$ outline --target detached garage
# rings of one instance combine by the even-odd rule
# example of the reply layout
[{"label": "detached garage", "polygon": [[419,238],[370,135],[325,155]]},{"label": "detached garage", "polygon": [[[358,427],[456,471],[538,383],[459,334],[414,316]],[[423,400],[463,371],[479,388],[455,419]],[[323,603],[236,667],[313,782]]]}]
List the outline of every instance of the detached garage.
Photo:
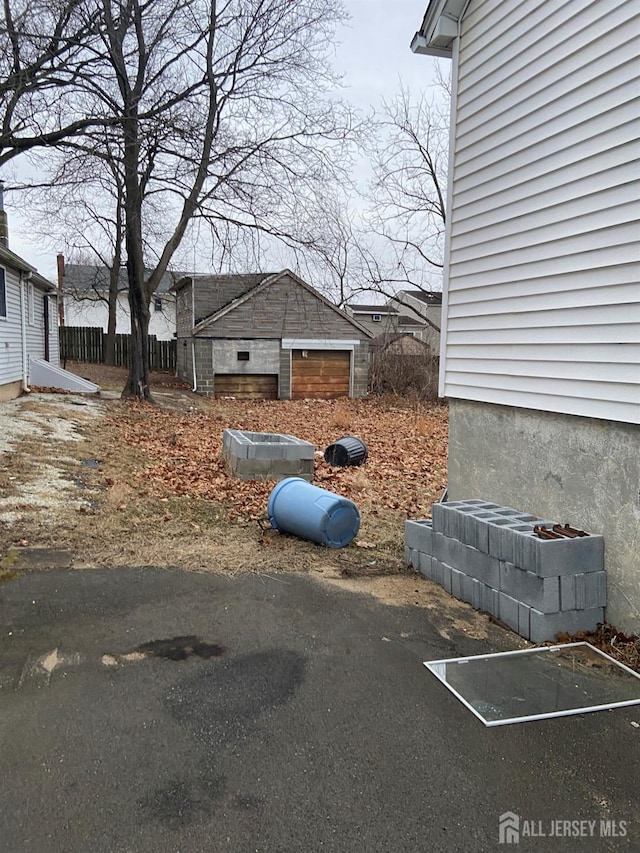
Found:
[{"label": "detached garage", "polygon": [[368,351],[372,333],[289,270],[273,274],[186,277],[176,284],[178,375],[200,392],[211,396],[244,399],[325,399],[366,395],[368,382]]}]

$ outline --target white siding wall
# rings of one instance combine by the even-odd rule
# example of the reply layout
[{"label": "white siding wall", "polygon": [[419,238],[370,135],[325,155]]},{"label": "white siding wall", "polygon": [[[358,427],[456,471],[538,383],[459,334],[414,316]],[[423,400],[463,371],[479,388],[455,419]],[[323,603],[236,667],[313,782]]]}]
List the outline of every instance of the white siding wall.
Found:
[{"label": "white siding wall", "polygon": [[635,0],[612,0],[575,3],[571,0],[472,0],[462,23],[459,45],[457,104],[452,175],[452,205],[444,366],[441,391],[446,396],[636,423],[640,422],[640,238],[638,110],[640,87],[640,4]]},{"label": "white siding wall", "polygon": [[[86,326],[102,328],[106,333],[108,322],[108,307],[106,301],[88,298],[80,299],[70,293],[66,293],[64,298],[65,302],[65,324],[69,326]],[[169,340],[173,339],[176,328],[175,297],[171,294],[162,294],[162,311],[154,311],[154,301],[151,302],[149,333],[156,336],[159,340]],[[126,293],[119,293],[116,315],[116,330],[118,334],[129,334],[131,330],[128,298]]]},{"label": "white siding wall", "polygon": [[7,318],[0,318],[0,385],[5,385],[22,379],[22,353],[20,313],[20,291],[18,275],[12,269],[4,267],[5,273],[7,308]]}]

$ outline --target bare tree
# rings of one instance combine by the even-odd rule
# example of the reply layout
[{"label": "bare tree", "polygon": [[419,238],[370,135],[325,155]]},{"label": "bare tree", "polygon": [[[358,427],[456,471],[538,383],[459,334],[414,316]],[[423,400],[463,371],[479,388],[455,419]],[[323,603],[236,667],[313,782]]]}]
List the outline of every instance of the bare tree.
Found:
[{"label": "bare tree", "polygon": [[[359,196],[351,184],[343,193],[308,200],[303,220],[314,223],[316,237],[296,259],[302,272],[340,306],[362,294],[384,302],[395,298],[401,290],[412,289],[425,293],[440,289],[446,215],[445,194],[448,147],[448,117],[449,83],[439,75],[435,94],[413,98],[402,86],[395,100],[385,103],[377,121],[370,122],[367,148],[373,173],[367,194]],[[422,311],[405,302],[408,311],[439,333],[438,325]]]},{"label": "bare tree", "polygon": [[[101,127],[122,153],[126,264],[128,272],[132,339],[130,370],[124,394],[150,399],[148,383],[148,331],[150,298],[194,218],[270,233],[292,241],[296,239],[295,194],[333,181],[352,127],[351,114],[326,93],[333,84],[326,55],[333,27],[344,16],[340,0],[226,0],[220,4],[214,0],[122,0],[88,0],[89,13],[81,9],[94,26],[66,69],[59,86],[73,88],[66,110],[81,115],[85,125],[78,127],[60,116],[55,141],[60,143],[62,126],[87,133],[89,127]],[[164,216],[159,228],[163,239],[157,250],[157,262],[146,276],[143,238],[150,220],[160,209]],[[54,138],[41,133],[45,145]],[[6,144],[18,146],[14,135]]]},{"label": "bare tree", "polygon": [[408,90],[401,88],[395,100],[384,104],[378,135],[374,136],[372,151],[374,174],[369,193],[370,208],[369,223],[372,230],[384,244],[385,263],[377,262],[371,255],[367,259],[367,278],[370,285],[386,290],[409,285],[418,289],[431,289],[434,280],[439,280],[443,264],[443,245],[446,216],[446,177],[448,157],[448,104],[446,88],[441,80],[436,98],[425,93],[416,99],[412,98]]},{"label": "bare tree", "polygon": [[105,364],[115,364],[115,343],[118,297],[127,288],[121,279],[124,242],[124,185],[121,167],[122,157],[94,137],[99,131],[83,135],[82,141],[61,143],[59,150],[49,151],[45,157],[31,156],[39,181],[35,183],[14,185],[12,189],[23,216],[33,234],[37,234],[54,252],[64,247],[65,260],[95,268],[94,274],[85,274],[80,282],[66,283],[64,297],[77,302],[103,304],[108,314],[104,353]]},{"label": "bare tree", "polygon": [[78,99],[78,84],[97,73],[101,61],[96,49],[104,22],[95,3],[79,0],[3,0],[3,14],[0,20],[0,167],[20,154],[44,146],[49,146],[94,127],[109,124],[114,118],[105,114],[85,113]]}]

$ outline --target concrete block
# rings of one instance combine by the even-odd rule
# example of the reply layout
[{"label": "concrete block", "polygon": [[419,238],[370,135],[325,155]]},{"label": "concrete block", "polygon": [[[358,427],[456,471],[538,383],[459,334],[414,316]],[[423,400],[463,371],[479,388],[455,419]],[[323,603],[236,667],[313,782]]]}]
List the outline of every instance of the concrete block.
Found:
[{"label": "concrete block", "polygon": [[445,503],[435,503],[432,507],[433,530],[453,538],[459,538],[459,520],[461,516],[457,513],[456,508],[453,504]]},{"label": "concrete block", "polygon": [[558,633],[574,634],[580,631],[590,632],[596,630],[598,623],[604,622],[604,608],[597,607],[583,610],[562,611],[554,614],[544,614],[532,608],[530,614],[530,640],[535,643],[555,640]]},{"label": "concrete block", "polygon": [[247,446],[247,458],[260,459],[270,459],[277,460],[285,459],[285,445],[272,444],[268,443],[255,443]]},{"label": "concrete block", "polygon": [[500,592],[496,589],[491,587],[486,584],[482,584],[482,610],[498,618],[499,616],[499,598]]},{"label": "concrete block", "polygon": [[440,561],[441,568],[442,572],[442,585],[447,592],[451,594],[452,588],[452,570],[449,565],[445,564]]},{"label": "concrete block", "polygon": [[485,586],[482,582],[467,575],[463,575],[462,596],[463,600],[478,610],[483,610],[483,589]]},{"label": "concrete block", "polygon": [[465,576],[462,572],[452,567],[451,570],[451,593],[456,599],[462,600],[463,592],[463,580]]},{"label": "concrete block", "polygon": [[409,520],[405,522],[405,543],[410,547],[415,548],[428,554],[432,554],[432,537],[433,529],[431,520]]},{"label": "concrete block", "polygon": [[580,610],[606,606],[607,589],[606,584],[606,571],[563,576],[559,578],[561,606],[562,610]]},{"label": "concrete block", "polygon": [[433,555],[443,562],[497,589],[499,588],[499,561],[484,553],[455,539],[434,533],[432,538],[433,544]]},{"label": "concrete block", "polygon": [[315,447],[313,444],[290,437],[293,443],[283,445],[285,458],[292,460],[303,459],[313,459],[315,452]]},{"label": "concrete block", "polygon": [[412,560],[412,549],[405,545],[404,552],[404,561],[405,565],[413,565]]},{"label": "concrete block", "polygon": [[510,517],[495,518],[488,520],[488,553],[497,559],[510,562],[514,562],[514,540],[513,535],[508,528],[512,522]]},{"label": "concrete block", "polygon": [[270,460],[252,459],[246,459],[238,458],[234,469],[236,476],[242,479],[254,479],[258,480],[271,479],[273,475],[271,467],[272,463]]},{"label": "concrete block", "polygon": [[530,633],[530,616],[531,608],[525,604],[519,602],[518,609],[518,632],[520,636],[526,639],[529,639]]},{"label": "concrete block", "polygon": [[528,572],[509,562],[500,561],[500,591],[526,605],[534,607],[544,613],[558,612],[561,607],[560,582],[558,577],[542,578],[534,573]]},{"label": "concrete block", "polygon": [[433,558],[430,555],[423,552],[418,552],[418,567],[420,574],[430,579],[432,579],[433,574],[432,569],[432,562]]},{"label": "concrete block", "polygon": [[600,571],[604,571],[604,540],[602,536],[594,535],[572,539],[544,540],[532,535],[523,537],[523,558],[522,567],[529,571],[533,571],[542,577],[561,576]]},{"label": "concrete block", "polygon": [[444,585],[443,570],[443,564],[439,561],[436,558],[432,557],[431,566],[432,576],[432,580],[442,586]]},{"label": "concrete block", "polygon": [[475,530],[473,535],[474,541],[467,543],[473,545],[479,550],[485,553],[489,553],[489,526],[488,522],[491,518],[495,518],[491,510],[483,509],[472,514]]},{"label": "concrete block", "polygon": [[515,599],[499,591],[499,609],[498,618],[504,623],[517,632],[519,631],[519,602]]}]

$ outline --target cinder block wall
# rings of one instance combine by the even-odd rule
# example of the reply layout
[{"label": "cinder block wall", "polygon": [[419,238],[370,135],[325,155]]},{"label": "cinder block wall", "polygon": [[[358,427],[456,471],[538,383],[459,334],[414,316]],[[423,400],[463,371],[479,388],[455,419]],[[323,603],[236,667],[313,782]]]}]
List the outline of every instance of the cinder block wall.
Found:
[{"label": "cinder block wall", "polygon": [[354,348],[353,357],[353,397],[362,397],[366,396],[368,389],[369,357],[369,342],[364,340]]},{"label": "cinder block wall", "polygon": [[448,477],[449,497],[452,501],[477,496],[545,518],[556,518],[605,537],[605,568],[608,580],[607,620],[626,632],[640,633],[640,426],[452,399],[450,403],[449,473]]},{"label": "cinder block wall", "polygon": [[291,399],[291,365],[292,353],[291,349],[285,349],[281,348],[279,360],[279,388],[278,393],[279,399]]}]

